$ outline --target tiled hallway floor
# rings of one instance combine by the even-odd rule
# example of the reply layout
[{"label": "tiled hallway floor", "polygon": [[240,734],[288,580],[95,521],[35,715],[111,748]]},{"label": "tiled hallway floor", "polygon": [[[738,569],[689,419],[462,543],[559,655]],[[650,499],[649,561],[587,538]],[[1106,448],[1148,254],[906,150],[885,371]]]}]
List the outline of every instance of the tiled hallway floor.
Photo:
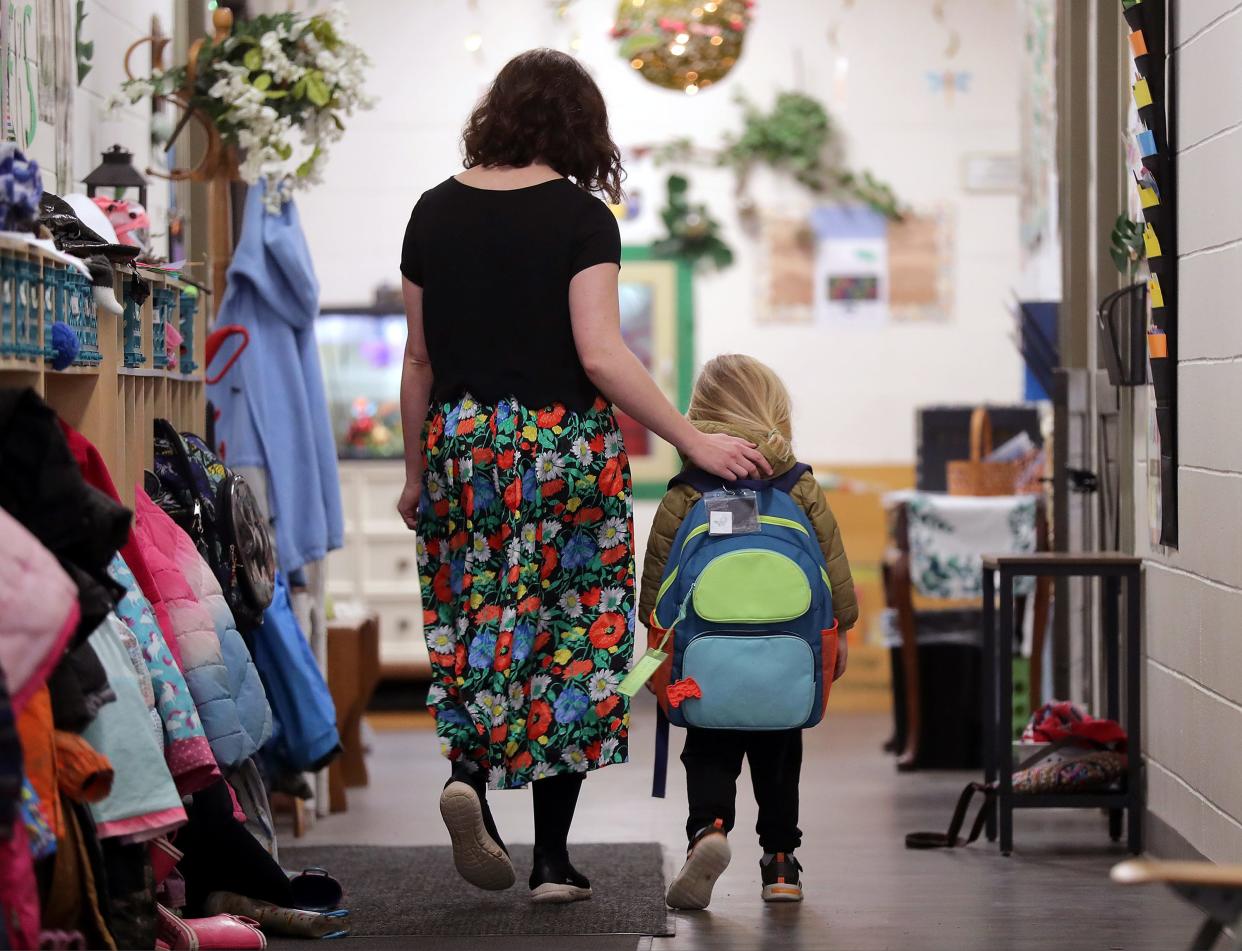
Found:
[{"label": "tiled hallway floor", "polygon": [[[943,830],[966,773],[896,774],[890,758],[879,751],[889,724],[884,716],[835,716],[808,734],[802,789],[803,847],[798,854],[806,870],[807,900],[800,906],[765,907],[760,901],[754,807],[747,777],[741,777],[733,863],[718,884],[710,911],[677,915],[675,938],[654,940],[653,951],[757,951],[909,949],[943,951],[1146,949],[1165,951],[1187,945],[1196,925],[1195,912],[1163,890],[1117,887],[1108,882],[1107,869],[1125,854],[1108,840],[1103,816],[1078,810],[1017,814],[1015,855],[1006,859],[985,842],[955,851],[913,852],[904,849],[903,834],[915,830]],[[376,733],[369,788],[349,791],[349,812],[320,820],[300,843],[448,844],[435,804],[446,774],[432,731]],[[610,768],[587,779],[571,839],[579,841],[662,841],[670,873],[680,863],[685,782],[678,762],[671,762],[668,800],[649,798],[655,708],[645,694],[637,706],[631,766]],[[532,841],[529,795],[519,791],[491,796],[497,823],[508,842]],[[674,755],[681,741],[674,730]]]}]

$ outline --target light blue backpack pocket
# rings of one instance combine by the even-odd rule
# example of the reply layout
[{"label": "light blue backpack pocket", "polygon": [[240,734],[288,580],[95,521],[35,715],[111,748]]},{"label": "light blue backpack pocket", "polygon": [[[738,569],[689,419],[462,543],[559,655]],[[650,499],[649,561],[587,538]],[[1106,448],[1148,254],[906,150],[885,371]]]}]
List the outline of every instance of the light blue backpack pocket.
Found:
[{"label": "light blue backpack pocket", "polygon": [[697,637],[686,646],[682,663],[682,677],[695,681],[701,692],[701,697],[691,697],[682,702],[680,710],[687,724],[695,727],[750,730],[778,730],[802,727],[811,716],[816,698],[815,655],[805,639],[790,633],[752,634],[741,632],[707,632]]}]

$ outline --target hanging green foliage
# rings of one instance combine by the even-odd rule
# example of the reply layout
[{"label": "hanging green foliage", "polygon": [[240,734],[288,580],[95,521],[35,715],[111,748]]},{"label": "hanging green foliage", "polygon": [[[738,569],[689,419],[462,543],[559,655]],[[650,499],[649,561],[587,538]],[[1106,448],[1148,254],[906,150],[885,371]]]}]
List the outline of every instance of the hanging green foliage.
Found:
[{"label": "hanging green foliage", "polygon": [[719,271],[733,263],[733,252],[721,238],[719,224],[709,213],[703,203],[691,203],[688,196],[689,182],[684,176],[673,174],[667,179],[667,204],[661,211],[661,218],[668,232],[667,236],[655,242],[652,248],[657,254],[684,258],[696,266],[709,265]]},{"label": "hanging green foliage", "polygon": [[740,136],[729,139],[720,156],[720,164],[732,167],[744,180],[754,165],[760,163],[788,172],[799,182],[817,193],[827,190],[831,177],[824,161],[824,153],[835,133],[826,110],[817,100],[800,93],[785,92],[778,94],[772,112],[765,114],[742,96],[737,99],[743,110],[744,125]]},{"label": "hanging green foliage", "polygon": [[878,179],[869,171],[855,172],[839,165],[841,149],[837,130],[823,104],[813,97],[797,92],[779,93],[771,111],[766,114],[743,97],[738,100],[743,109],[744,125],[741,134],[728,142],[719,159],[720,164],[734,168],[743,187],[752,168],[760,163],[785,172],[816,194],[845,194],[866,204],[889,219],[900,220],[904,214],[891,187]]},{"label": "hanging green foliage", "polygon": [[77,79],[78,86],[82,83],[91,70],[94,47],[94,41],[82,41],[82,25],[87,15],[85,11],[85,0],[77,0],[76,7],[75,36]]},{"label": "hanging green foliage", "polygon": [[1139,263],[1144,258],[1144,247],[1143,226],[1129,218],[1127,214],[1123,213],[1118,216],[1110,234],[1110,255],[1119,272],[1125,276],[1127,282],[1132,282]]},{"label": "hanging green foliage", "polygon": [[728,136],[720,150],[703,149],[687,138],[676,138],[654,148],[656,163],[679,163],[702,160],[733,169],[737,177],[737,193],[744,196],[750,173],[759,164],[788,174],[816,195],[849,197],[867,205],[890,220],[902,220],[905,211],[892,188],[868,171],[853,171],[843,166],[840,136],[825,107],[815,98],[796,92],[779,93],[771,111],[765,113],[743,96],[736,97],[743,110],[743,129],[735,136]]}]

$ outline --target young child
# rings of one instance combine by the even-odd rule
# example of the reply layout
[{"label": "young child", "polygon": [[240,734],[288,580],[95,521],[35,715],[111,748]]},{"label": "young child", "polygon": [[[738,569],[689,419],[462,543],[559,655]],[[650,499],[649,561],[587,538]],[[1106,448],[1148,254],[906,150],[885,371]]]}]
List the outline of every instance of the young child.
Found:
[{"label": "young child", "polygon": [[[744,757],[748,760],[758,811],[757,831],[763,855],[760,863],[764,901],[798,901],[802,900],[801,866],[793,855],[802,838],[798,825],[798,790],[803,742],[800,729],[773,731],[714,730],[688,727],[682,760],[686,770],[689,805],[687,860],[668,890],[668,905],[683,909],[700,909],[708,906],[713,886],[731,858],[727,836],[734,824],[736,785]],[[797,463],[791,449],[790,396],[772,369],[746,355],[724,355],[708,362],[695,382],[688,417],[702,432],[724,432],[748,439],[759,447],[773,468],[773,481]],[[847,660],[846,631],[856,623],[858,612],[850,569],[835,519],[812,473],[805,472],[790,494],[809,518],[826,561],[839,637],[833,681],[843,675]],[[674,538],[683,520],[701,497],[699,491],[680,483],[666,493],[655,518],[646,552],[638,616],[648,625]],[[648,686],[658,692],[667,684],[668,662]]]}]

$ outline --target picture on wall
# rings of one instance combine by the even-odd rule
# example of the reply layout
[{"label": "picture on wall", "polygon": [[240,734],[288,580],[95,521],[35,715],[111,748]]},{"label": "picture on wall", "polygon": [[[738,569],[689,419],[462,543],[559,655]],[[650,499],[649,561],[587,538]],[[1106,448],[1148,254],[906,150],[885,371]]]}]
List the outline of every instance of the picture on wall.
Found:
[{"label": "picture on wall", "polygon": [[762,305],[759,309],[760,320],[777,323],[802,323],[812,321],[815,292],[814,258],[815,238],[805,218],[773,216],[765,216],[762,222],[762,250],[763,256]]},{"label": "picture on wall", "polygon": [[813,210],[807,220],[793,217],[767,217],[763,223],[763,267],[761,319],[771,322],[796,323],[813,321],[874,328],[891,322],[946,321],[952,313],[952,218],[946,210],[907,213],[901,221],[892,221],[862,205],[824,205]]},{"label": "picture on wall", "polygon": [[[655,258],[647,247],[626,247],[623,252],[619,294],[622,334],[627,344],[671,401],[683,410],[687,407],[692,356],[691,270],[686,262]],[[636,497],[660,497],[668,481],[681,467],[675,449],[624,413],[616,411],[630,463]]]}]

